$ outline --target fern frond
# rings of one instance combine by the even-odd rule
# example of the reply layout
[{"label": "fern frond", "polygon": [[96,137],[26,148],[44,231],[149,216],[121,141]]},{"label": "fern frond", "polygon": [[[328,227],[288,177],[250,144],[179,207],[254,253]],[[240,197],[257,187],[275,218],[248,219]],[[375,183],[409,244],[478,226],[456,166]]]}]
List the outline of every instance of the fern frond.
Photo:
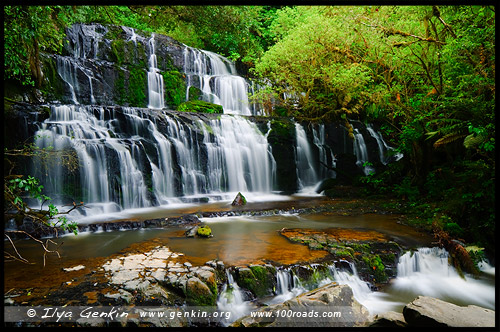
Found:
[{"label": "fern frond", "polygon": [[448,134],[439,139],[433,144],[434,148],[438,148],[445,145],[449,144],[459,139],[466,137],[468,135],[458,132],[455,132]]}]

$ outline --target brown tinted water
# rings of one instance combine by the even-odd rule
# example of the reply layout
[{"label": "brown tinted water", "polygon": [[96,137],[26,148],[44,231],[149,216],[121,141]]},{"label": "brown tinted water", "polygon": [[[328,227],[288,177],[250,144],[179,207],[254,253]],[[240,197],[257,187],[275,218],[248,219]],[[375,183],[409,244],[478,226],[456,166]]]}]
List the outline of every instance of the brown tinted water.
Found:
[{"label": "brown tinted water", "polygon": [[83,264],[88,272],[98,267],[109,256],[128,249],[131,245],[145,251],[152,246],[163,245],[169,247],[172,251],[184,254],[186,259],[195,265],[201,265],[212,259],[222,260],[227,266],[270,262],[276,265],[284,265],[321,260],[329,254],[324,250],[311,250],[307,246],[291,242],[278,233],[283,228],[296,228],[319,229],[337,228],[375,231],[390,240],[395,240],[405,246],[411,247],[429,246],[432,240],[430,236],[419,232],[412,228],[398,223],[398,217],[393,215],[368,214],[349,216],[342,216],[331,214],[318,213],[301,215],[287,214],[268,216],[250,216],[202,218],[203,223],[209,225],[214,236],[210,238],[188,238],[184,236],[185,227],[164,228],[121,231],[86,233],[64,236],[53,240],[59,247],[60,258],[54,254],[48,254],[46,258],[46,266],[43,268],[43,255],[39,244],[25,240],[16,242],[17,248],[23,257],[37,264],[29,265],[17,262],[6,263],[4,268],[5,284],[5,292],[12,287],[32,287],[36,284],[57,285],[68,279],[68,274],[61,276],[63,268]]}]

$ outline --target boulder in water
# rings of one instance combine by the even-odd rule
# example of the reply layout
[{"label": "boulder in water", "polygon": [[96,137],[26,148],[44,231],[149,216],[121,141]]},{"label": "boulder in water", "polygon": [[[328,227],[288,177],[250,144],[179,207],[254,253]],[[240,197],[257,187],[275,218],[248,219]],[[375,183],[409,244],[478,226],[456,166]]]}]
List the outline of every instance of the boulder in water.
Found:
[{"label": "boulder in water", "polygon": [[209,226],[205,225],[197,228],[196,234],[200,237],[213,237],[212,232]]},{"label": "boulder in water", "polygon": [[[246,316],[237,320],[230,326],[241,327],[348,327],[365,326],[366,323],[371,320],[368,310],[357,301],[353,296],[352,289],[347,285],[339,285],[334,282],[301,295],[285,302],[268,306],[258,310],[257,312],[263,312],[263,315],[257,315]],[[270,316],[266,315],[265,312],[273,311],[274,315]]]},{"label": "boulder in water", "polygon": [[403,310],[404,317],[409,326],[450,327],[495,327],[495,311],[477,306],[473,305],[466,306],[460,306],[434,298],[425,296],[419,296],[414,300],[405,306]]},{"label": "boulder in water", "polygon": [[241,206],[246,205],[247,201],[245,197],[240,193],[242,192],[238,192],[238,193],[232,203],[232,206]]}]

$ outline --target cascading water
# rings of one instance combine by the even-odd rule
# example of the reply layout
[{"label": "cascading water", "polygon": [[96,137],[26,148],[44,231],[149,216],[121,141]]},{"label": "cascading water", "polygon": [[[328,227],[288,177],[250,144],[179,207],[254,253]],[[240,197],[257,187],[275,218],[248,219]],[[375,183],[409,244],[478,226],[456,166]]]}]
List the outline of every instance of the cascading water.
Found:
[{"label": "cascading water", "polygon": [[155,36],[153,32],[151,39],[148,41],[150,52],[149,62],[148,81],[148,90],[149,102],[148,107],[155,109],[161,109],[165,107],[164,100],[164,83],[162,74],[159,71],[157,64],[157,59],[155,51]]},{"label": "cascading water", "polygon": [[335,178],[336,176],[336,172],[326,167],[327,166],[336,167],[336,159],[332,149],[326,145],[325,132],[325,128],[324,124],[319,124],[318,129],[314,128],[312,129],[313,137],[313,143],[317,148],[319,152],[319,156],[318,157],[320,165],[319,172],[320,179],[324,179],[332,177]]},{"label": "cascading water", "polygon": [[[97,212],[111,212],[125,209],[146,207],[158,204],[167,204],[177,197],[201,194],[217,194],[242,191],[270,193],[272,189],[276,168],[266,137],[253,123],[241,117],[225,116],[205,122],[197,120],[194,125],[189,125],[178,118],[163,114],[152,115],[143,110],[134,108],[110,108],[79,105],[51,106],[51,117],[41,124],[36,142],[40,148],[52,147],[59,151],[69,147],[77,152],[80,166],[79,172],[80,184],[76,183],[75,187],[82,186],[82,201],[89,206],[107,206],[106,210]],[[47,175],[36,173],[41,178],[46,178],[48,183],[47,190],[52,194],[68,193],[63,167],[52,167]],[[165,130],[162,134],[159,130],[159,122]],[[89,215],[93,209],[87,209]]]},{"label": "cascading water", "polygon": [[186,46],[184,52],[184,71],[187,77],[187,94],[186,99],[189,99],[189,87],[192,86],[198,87],[202,92],[202,99],[216,104],[222,105],[225,114],[253,115],[248,100],[249,86],[245,79],[237,74],[234,64],[227,59],[215,53],[203,50],[196,49]]},{"label": "cascading water", "polygon": [[219,296],[217,300],[217,307],[218,311],[223,312],[230,312],[231,314],[230,318],[222,320],[221,324],[228,325],[233,322],[239,318],[249,314],[252,308],[250,301],[246,301],[243,292],[235,281],[230,271],[226,269],[227,282],[223,286]]},{"label": "cascading water", "polygon": [[[388,151],[392,151],[395,149],[391,147],[387,145],[387,144],[380,133],[375,131],[370,124],[366,124],[366,128],[372,137],[376,139],[378,145],[380,162],[381,161],[385,166],[389,162],[390,156],[387,156],[386,153]],[[400,160],[403,156],[401,153],[395,153],[394,157],[396,161]]]},{"label": "cascading water", "polygon": [[[304,128],[301,124],[297,123],[295,125],[296,141],[296,166],[299,188],[303,192],[314,192],[314,189],[321,180],[332,177],[336,177],[335,172],[327,167],[336,167],[336,160],[331,148],[326,145],[325,140],[325,125],[321,124],[311,129],[312,135],[312,143],[309,139]],[[317,161],[315,157],[317,155]]]},{"label": "cascading water", "polygon": [[[99,207],[95,213],[109,212],[162,205],[180,201],[189,202],[190,196],[217,197],[234,197],[233,193],[242,192],[263,193],[268,194],[278,190],[277,160],[266,135],[272,130],[269,124],[267,134],[261,131],[264,126],[245,116],[261,114],[260,108],[248,102],[248,94],[253,88],[237,73],[234,63],[217,54],[189,47],[155,34],[146,37],[132,28],[120,27],[114,35],[122,36],[127,52],[135,53],[119,66],[125,75],[130,75],[129,61],[136,67],[143,60],[148,60],[148,66],[142,73],[147,79],[148,109],[164,109],[160,112],[131,107],[115,106],[88,106],[112,102],[115,97],[106,87],[117,83],[102,76],[108,71],[98,71],[99,66],[108,68],[116,55],[107,48],[114,41],[107,38],[112,28],[100,25],[75,25],[68,33],[67,56],[54,55],[58,71],[72,105],[51,105],[51,117],[40,124],[37,143],[40,147],[71,148],[78,152],[79,172],[75,176],[66,174],[60,166],[50,169],[47,174],[37,173],[53,196],[64,196],[61,201],[80,200],[90,207],[85,209],[87,215],[93,214],[93,207]],[[295,160],[279,161],[283,163],[294,162],[297,175],[298,190],[307,193],[324,178],[335,177],[335,173],[322,165],[335,166],[333,148],[325,143],[325,126],[321,124],[305,128],[296,123]],[[191,86],[199,87],[202,99],[220,104],[227,114],[211,117],[193,115],[188,119],[179,117],[165,109],[163,75],[156,56],[167,49],[175,49],[175,65],[184,70],[187,85],[186,100]],[[162,60],[170,57],[161,53]],[[94,96],[94,89],[100,93]]]},{"label": "cascading water", "polygon": [[312,153],[310,144],[305,131],[302,125],[296,122],[295,126],[296,138],[297,142],[296,147],[296,153],[297,175],[299,183],[299,189],[302,190],[306,187],[313,186],[317,184],[319,180],[316,170],[314,166],[314,161]]},{"label": "cascading water", "polygon": [[354,152],[357,158],[356,165],[362,169],[364,174],[368,175],[374,172],[375,170],[372,165],[369,164],[368,152],[363,135],[359,131],[356,127],[354,130]]},{"label": "cascading water", "polygon": [[392,290],[396,293],[408,293],[412,294],[411,296],[421,295],[434,297],[455,303],[474,304],[487,308],[495,309],[495,294],[486,279],[482,278],[477,279],[469,275],[460,276],[454,267],[449,264],[449,254],[445,249],[434,247],[432,248],[420,248],[414,252],[408,252],[401,256],[397,268],[398,274],[392,285]]},{"label": "cascading water", "polygon": [[307,289],[303,287],[298,277],[289,269],[278,269],[276,276],[277,285],[276,290],[277,295],[267,302],[267,304],[271,304],[280,303],[286,301],[295,297],[307,291]]}]

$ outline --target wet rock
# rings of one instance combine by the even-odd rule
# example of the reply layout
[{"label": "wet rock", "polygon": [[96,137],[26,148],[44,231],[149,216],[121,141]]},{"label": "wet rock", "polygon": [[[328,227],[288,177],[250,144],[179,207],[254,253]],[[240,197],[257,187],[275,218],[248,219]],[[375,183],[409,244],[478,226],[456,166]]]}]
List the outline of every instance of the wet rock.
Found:
[{"label": "wet rock", "polygon": [[[365,326],[370,319],[370,315],[366,308],[354,299],[352,291],[350,287],[346,285],[339,285],[332,283],[303,294],[295,298],[282,303],[268,306],[258,310],[258,312],[271,312],[275,314],[270,317],[246,316],[237,320],[230,326],[237,327],[350,327]],[[327,316],[335,313],[340,311],[340,316],[325,318],[323,312]],[[318,317],[313,316],[317,313]]]},{"label": "wet rock", "polygon": [[209,226],[203,225],[205,226],[198,227],[197,232],[196,230],[196,235],[200,237],[206,237],[204,238],[213,237],[212,232]]},{"label": "wet rock", "polygon": [[256,297],[262,297],[267,295],[271,295],[276,286],[276,270],[273,266],[269,265],[252,265],[248,267],[241,267],[237,269],[236,280],[239,286],[248,290]]},{"label": "wet rock", "polygon": [[409,326],[445,327],[495,327],[495,311],[477,306],[471,305],[465,307],[446,302],[435,298],[424,296],[420,296],[404,307],[403,312],[404,317]]},{"label": "wet rock", "polygon": [[199,227],[198,226],[194,226],[196,227],[193,227],[189,229],[185,232],[185,236],[188,237],[195,237],[197,233]]},{"label": "wet rock", "polygon": [[359,274],[362,279],[371,283],[384,283],[388,282],[390,278],[395,277],[396,270],[397,258],[403,249],[395,242],[390,240],[384,235],[375,231],[367,231],[350,229],[332,228],[324,230],[298,229],[285,229],[280,230],[280,234],[292,241],[306,245],[311,249],[318,250],[326,250],[339,261],[347,261],[355,263]]},{"label": "wet rock", "polygon": [[233,201],[231,205],[234,206],[242,206],[246,204],[247,202],[246,198],[240,193],[242,192],[238,192],[238,193]]}]

